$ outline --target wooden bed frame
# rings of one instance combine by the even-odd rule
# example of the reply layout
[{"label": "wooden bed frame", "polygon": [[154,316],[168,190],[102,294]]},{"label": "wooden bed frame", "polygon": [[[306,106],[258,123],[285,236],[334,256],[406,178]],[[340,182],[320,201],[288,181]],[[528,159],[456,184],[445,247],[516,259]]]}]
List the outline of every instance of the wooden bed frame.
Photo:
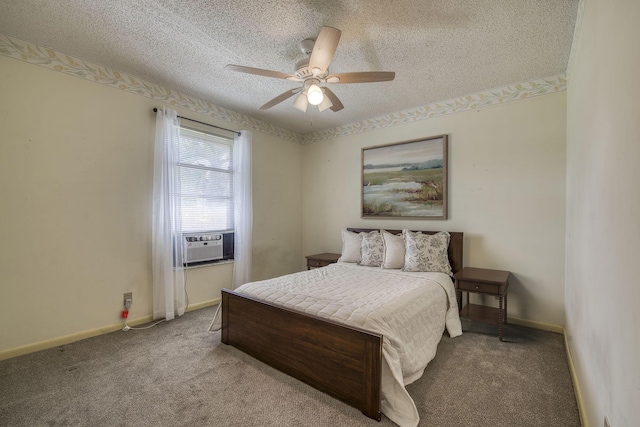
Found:
[{"label": "wooden bed frame", "polygon": [[[222,293],[222,342],[235,347],[271,366],[308,384],[360,410],[367,416],[376,420],[381,420],[382,335],[278,306],[223,288]],[[454,273],[462,269],[463,232],[450,232],[449,259]],[[375,229],[348,228],[355,232],[368,232]],[[386,230],[398,235],[402,230]],[[437,232],[421,231],[431,235]]]}]

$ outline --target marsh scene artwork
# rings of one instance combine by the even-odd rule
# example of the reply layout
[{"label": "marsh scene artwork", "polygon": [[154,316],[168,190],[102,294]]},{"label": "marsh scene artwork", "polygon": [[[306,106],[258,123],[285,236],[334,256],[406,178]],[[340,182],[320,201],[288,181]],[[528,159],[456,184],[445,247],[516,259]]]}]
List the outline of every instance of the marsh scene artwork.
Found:
[{"label": "marsh scene artwork", "polygon": [[362,149],[362,218],[394,217],[434,219],[446,219],[447,169],[447,135],[440,136]]}]

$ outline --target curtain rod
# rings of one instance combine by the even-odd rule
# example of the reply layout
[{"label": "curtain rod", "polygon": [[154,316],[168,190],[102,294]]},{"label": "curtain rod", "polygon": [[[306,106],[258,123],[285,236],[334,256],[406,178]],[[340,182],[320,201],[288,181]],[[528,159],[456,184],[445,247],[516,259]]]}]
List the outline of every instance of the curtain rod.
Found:
[{"label": "curtain rod", "polygon": [[[241,132],[232,130],[217,126],[206,123],[188,118],[181,116],[176,116],[179,118],[191,121],[197,123],[216,128],[231,132],[238,135],[239,137],[241,134]],[[158,108],[153,107],[153,111],[156,112],[158,111]]]}]

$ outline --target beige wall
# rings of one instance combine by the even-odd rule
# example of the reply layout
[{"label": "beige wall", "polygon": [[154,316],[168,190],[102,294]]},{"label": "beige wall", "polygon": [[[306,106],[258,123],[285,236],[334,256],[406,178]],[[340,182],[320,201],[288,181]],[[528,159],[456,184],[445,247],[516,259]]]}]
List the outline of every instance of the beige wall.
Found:
[{"label": "beige wall", "polygon": [[[134,292],[130,320],[151,315],[150,241],[154,115],[151,110],[158,102],[16,60],[0,56],[0,299],[0,355],[15,355],[15,349],[70,335],[111,328],[118,325],[123,292]],[[301,147],[297,144],[254,131],[253,136],[254,158],[254,280],[299,270],[301,249]],[[220,289],[231,285],[232,263],[187,271],[190,304],[204,303],[219,297]],[[224,126],[210,118],[179,109],[178,114]]]},{"label": "beige wall", "polygon": [[[565,93],[561,92],[467,112],[459,113],[337,139],[309,144],[303,147],[303,250],[305,254],[328,251],[341,252],[340,229],[350,226],[378,228],[402,228],[461,231],[465,233],[464,250],[464,265],[509,270],[513,273],[509,295],[509,316],[554,325],[564,325],[564,284],[566,105]],[[449,134],[449,220],[376,220],[360,218],[361,148],[440,134]]]},{"label": "beige wall", "polygon": [[567,160],[567,236],[566,288],[567,335],[585,409],[585,426],[602,426],[606,415],[612,427],[638,425],[640,418],[640,318],[636,304],[640,299],[640,264],[637,259],[640,252],[640,104],[639,98],[640,52],[637,45],[640,35],[637,19],[640,15],[640,3],[621,0],[602,2],[586,1],[582,23],[574,49],[574,59],[570,74],[568,93]]}]

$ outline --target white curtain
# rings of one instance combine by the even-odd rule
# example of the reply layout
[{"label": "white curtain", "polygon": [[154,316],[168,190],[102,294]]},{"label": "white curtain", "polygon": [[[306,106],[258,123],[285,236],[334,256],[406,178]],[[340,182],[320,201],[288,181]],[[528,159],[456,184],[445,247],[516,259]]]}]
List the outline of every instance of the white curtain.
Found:
[{"label": "white curtain", "polygon": [[252,249],[252,223],[253,219],[252,204],[251,141],[252,137],[251,132],[243,130],[239,136],[236,134],[233,148],[234,192],[234,274],[233,285],[234,289],[239,286],[250,281],[251,273]]},{"label": "white curtain", "polygon": [[164,108],[157,110],[154,159],[153,204],[152,227],[152,268],[153,290],[153,318],[170,320],[185,313],[185,287],[181,245],[182,235],[180,189],[180,175],[178,165],[180,157],[180,125],[176,111]]}]

